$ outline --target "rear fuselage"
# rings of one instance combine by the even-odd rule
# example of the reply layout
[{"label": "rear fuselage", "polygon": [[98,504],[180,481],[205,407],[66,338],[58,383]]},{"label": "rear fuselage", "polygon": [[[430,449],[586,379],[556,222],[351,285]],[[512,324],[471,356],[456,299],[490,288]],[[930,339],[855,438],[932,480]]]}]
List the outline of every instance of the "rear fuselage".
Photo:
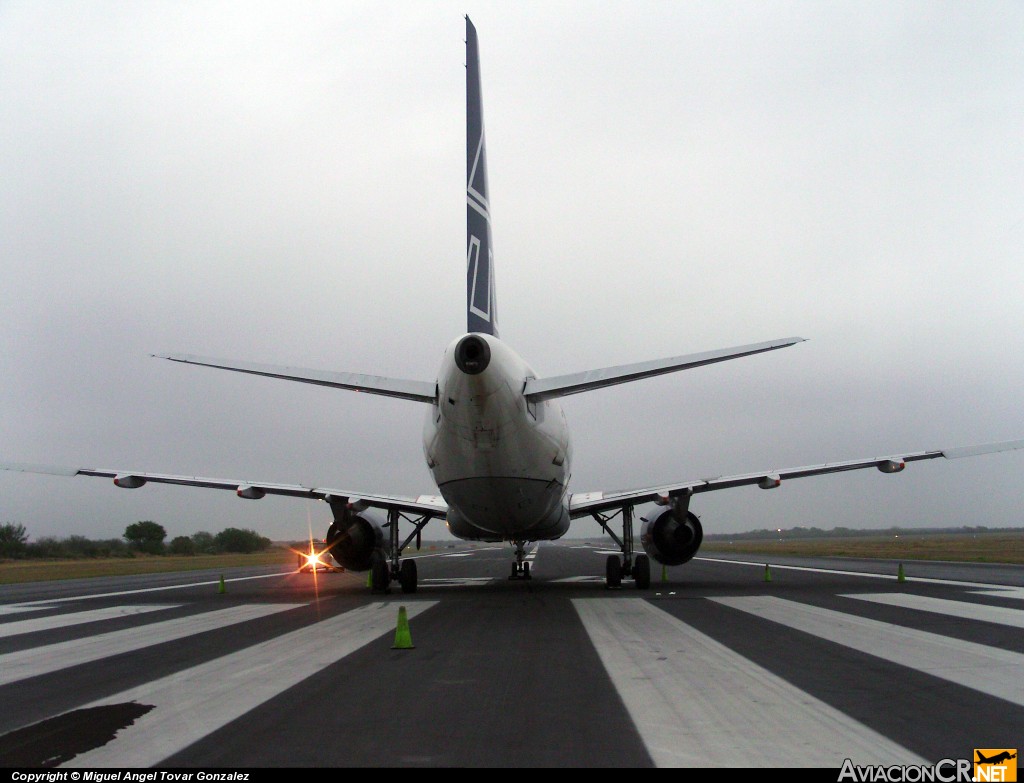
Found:
[{"label": "rear fuselage", "polygon": [[560,406],[554,401],[531,403],[522,394],[527,380],[536,375],[516,352],[492,335],[472,332],[455,340],[446,349],[438,375],[437,403],[432,406],[425,421],[423,446],[427,464],[445,501],[449,504],[448,527],[455,536],[468,539],[528,541],[558,538],[566,532],[569,522],[566,499],[572,456],[568,427]]}]

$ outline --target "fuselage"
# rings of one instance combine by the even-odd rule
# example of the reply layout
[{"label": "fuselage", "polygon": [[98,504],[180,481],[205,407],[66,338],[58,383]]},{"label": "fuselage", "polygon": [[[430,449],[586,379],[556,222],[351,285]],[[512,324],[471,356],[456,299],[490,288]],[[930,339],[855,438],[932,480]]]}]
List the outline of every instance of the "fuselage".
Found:
[{"label": "fuselage", "polygon": [[530,403],[523,394],[526,381],[536,375],[518,354],[499,339],[488,334],[470,333],[454,340],[445,351],[437,380],[437,401],[428,412],[424,429],[424,452],[429,470],[449,507],[448,527],[455,536],[469,539],[527,541],[558,538],[568,530],[569,518],[566,501],[572,454],[568,427],[560,405],[553,401]]}]

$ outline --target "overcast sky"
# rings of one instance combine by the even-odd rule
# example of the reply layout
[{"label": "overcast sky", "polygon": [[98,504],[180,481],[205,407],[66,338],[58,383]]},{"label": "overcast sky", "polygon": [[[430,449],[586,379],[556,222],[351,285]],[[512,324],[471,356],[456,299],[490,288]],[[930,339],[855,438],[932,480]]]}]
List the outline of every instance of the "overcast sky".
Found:
[{"label": "overcast sky", "polygon": [[[1024,437],[1024,5],[1018,2],[242,2],[4,2],[0,9],[0,460],[190,474],[407,494],[436,492],[421,455],[423,405],[180,365],[148,357],[172,351],[433,381],[444,347],[465,328],[465,12],[475,21],[480,39],[501,334],[542,376],[797,335],[810,341],[781,351],[564,399],[575,440],[574,491],[609,489]],[[772,492],[745,488],[699,496],[692,506],[710,533],[793,526],[1022,526],[1024,453],[912,464],[898,476],[869,471],[793,481]],[[103,480],[0,473],[0,522],[23,523],[31,535],[114,537],[139,518],[159,521],[171,536],[238,525],[281,540],[325,532],[331,514],[321,502],[269,498],[255,503],[212,490],[149,486],[128,493]]]}]

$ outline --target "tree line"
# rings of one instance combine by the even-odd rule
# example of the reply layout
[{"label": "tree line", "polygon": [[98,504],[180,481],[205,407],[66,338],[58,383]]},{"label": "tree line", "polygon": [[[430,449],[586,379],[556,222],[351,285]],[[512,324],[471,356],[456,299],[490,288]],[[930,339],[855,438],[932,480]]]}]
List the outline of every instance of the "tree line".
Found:
[{"label": "tree line", "polygon": [[87,558],[132,557],[140,553],[155,555],[189,555],[231,553],[250,553],[263,551],[271,546],[271,540],[250,529],[227,528],[216,534],[201,531],[189,536],[176,536],[167,543],[167,532],[163,526],[149,519],[128,525],[122,538],[95,540],[79,535],[73,535],[65,538],[45,537],[30,542],[26,528],[22,524],[8,523],[0,525],[0,558],[20,559],[25,558]]}]

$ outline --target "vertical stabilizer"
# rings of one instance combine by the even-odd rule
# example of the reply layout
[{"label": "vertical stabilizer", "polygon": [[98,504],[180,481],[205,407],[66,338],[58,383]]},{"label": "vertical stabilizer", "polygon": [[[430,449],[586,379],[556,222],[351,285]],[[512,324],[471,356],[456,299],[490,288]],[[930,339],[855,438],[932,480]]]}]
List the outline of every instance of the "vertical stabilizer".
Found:
[{"label": "vertical stabilizer", "polygon": [[466,88],[467,110],[467,331],[484,333],[498,336],[495,288],[485,149],[478,42],[475,28],[467,15],[466,19],[467,73]]}]

